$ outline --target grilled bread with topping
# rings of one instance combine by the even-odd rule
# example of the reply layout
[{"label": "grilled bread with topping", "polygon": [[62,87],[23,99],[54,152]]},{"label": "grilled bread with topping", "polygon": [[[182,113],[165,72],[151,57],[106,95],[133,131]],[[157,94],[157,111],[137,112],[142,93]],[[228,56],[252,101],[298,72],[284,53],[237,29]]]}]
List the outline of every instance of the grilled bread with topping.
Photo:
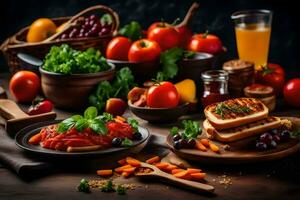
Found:
[{"label": "grilled bread with topping", "polygon": [[256,99],[252,98],[237,98],[235,99],[230,99],[226,101],[212,104],[206,107],[204,111],[206,117],[212,126],[218,130],[220,130],[234,127],[253,122],[262,119],[266,118],[268,115],[268,108],[260,101]]},{"label": "grilled bread with topping", "polygon": [[212,126],[208,120],[203,121],[203,128],[208,138],[216,140],[222,142],[232,142],[249,137],[254,136],[269,130],[272,129],[277,128],[281,126],[281,122],[280,118],[271,116],[264,119],[259,120],[248,124],[239,126],[234,128],[230,128],[222,130],[217,130]]}]

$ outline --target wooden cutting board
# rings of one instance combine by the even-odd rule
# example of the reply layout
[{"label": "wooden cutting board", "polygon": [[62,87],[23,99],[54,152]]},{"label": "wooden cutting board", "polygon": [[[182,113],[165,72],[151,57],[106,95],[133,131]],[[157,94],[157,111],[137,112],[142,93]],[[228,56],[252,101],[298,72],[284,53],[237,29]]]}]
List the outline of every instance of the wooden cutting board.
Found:
[{"label": "wooden cutting board", "polygon": [[[177,150],[173,148],[173,140],[170,134],[166,141],[169,148],[177,155],[185,159],[190,160],[207,163],[231,164],[260,162],[280,159],[288,156],[300,150],[300,138],[290,138],[288,141],[278,144],[277,148],[264,151],[260,151],[255,149],[255,141],[256,137],[246,139],[232,143],[229,143],[230,149],[226,150],[222,147],[226,144],[215,141],[213,142],[220,147],[220,153],[215,153],[210,150],[205,152],[195,149],[183,149]],[[291,120],[293,124],[293,129],[298,130],[300,127],[300,118],[292,117],[281,117]],[[206,138],[205,134],[202,134],[201,137]]]}]

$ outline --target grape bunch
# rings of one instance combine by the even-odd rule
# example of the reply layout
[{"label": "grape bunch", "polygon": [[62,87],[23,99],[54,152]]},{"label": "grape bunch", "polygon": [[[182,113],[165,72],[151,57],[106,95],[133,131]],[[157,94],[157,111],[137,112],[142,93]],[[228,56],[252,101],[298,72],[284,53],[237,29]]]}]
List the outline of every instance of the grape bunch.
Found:
[{"label": "grape bunch", "polygon": [[61,39],[74,38],[96,37],[99,36],[99,37],[107,35],[111,33],[112,25],[112,23],[106,20],[102,20],[102,18],[100,19],[96,14],[95,16],[94,14],[87,17],[79,18],[81,19],[77,21],[77,25],[72,28],[63,34],[60,36]]},{"label": "grape bunch", "polygon": [[290,138],[290,132],[287,130],[273,129],[269,131],[262,134],[261,134],[256,142],[256,148],[259,150],[264,151],[262,150],[272,149],[276,148],[278,144],[287,140]]}]

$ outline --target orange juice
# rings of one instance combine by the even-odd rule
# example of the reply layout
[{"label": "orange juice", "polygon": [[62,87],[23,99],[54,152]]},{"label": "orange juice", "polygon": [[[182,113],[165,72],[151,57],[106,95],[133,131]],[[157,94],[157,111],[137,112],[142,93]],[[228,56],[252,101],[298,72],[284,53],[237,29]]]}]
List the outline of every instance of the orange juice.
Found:
[{"label": "orange juice", "polygon": [[261,66],[265,66],[267,64],[268,56],[269,44],[270,40],[271,28],[267,26],[265,25],[267,24],[241,24],[235,27],[237,45],[239,57],[242,60],[255,62],[255,68],[259,70]]}]

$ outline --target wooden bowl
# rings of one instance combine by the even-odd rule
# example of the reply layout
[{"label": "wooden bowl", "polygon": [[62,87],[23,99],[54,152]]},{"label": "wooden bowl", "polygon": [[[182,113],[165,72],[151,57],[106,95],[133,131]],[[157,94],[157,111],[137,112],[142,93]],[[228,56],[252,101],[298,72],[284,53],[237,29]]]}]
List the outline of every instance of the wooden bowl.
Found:
[{"label": "wooden bowl", "polygon": [[78,110],[87,104],[89,94],[91,93],[93,89],[99,82],[107,80],[112,80],[114,76],[115,72],[115,66],[111,63],[111,69],[106,71],[96,73],[82,74],[77,74],[65,75],[57,73],[50,72],[45,70],[40,67],[39,70],[41,74],[41,82],[42,90],[46,98],[52,101],[56,107],[68,109],[74,109]]},{"label": "wooden bowl", "polygon": [[148,81],[156,77],[156,74],[159,68],[159,60],[152,61],[146,62],[134,62],[117,60],[107,59],[107,62],[110,63],[114,64],[116,67],[116,69],[119,69],[125,67],[129,67],[133,74],[135,78],[135,82],[142,84],[146,81]]},{"label": "wooden bowl", "polygon": [[173,108],[154,108],[144,107],[140,107],[133,105],[131,101],[128,101],[129,108],[133,114],[134,114],[138,117],[147,121],[151,123],[168,123],[177,121],[178,118],[184,115],[188,112],[189,108],[189,103],[186,103]]}]

